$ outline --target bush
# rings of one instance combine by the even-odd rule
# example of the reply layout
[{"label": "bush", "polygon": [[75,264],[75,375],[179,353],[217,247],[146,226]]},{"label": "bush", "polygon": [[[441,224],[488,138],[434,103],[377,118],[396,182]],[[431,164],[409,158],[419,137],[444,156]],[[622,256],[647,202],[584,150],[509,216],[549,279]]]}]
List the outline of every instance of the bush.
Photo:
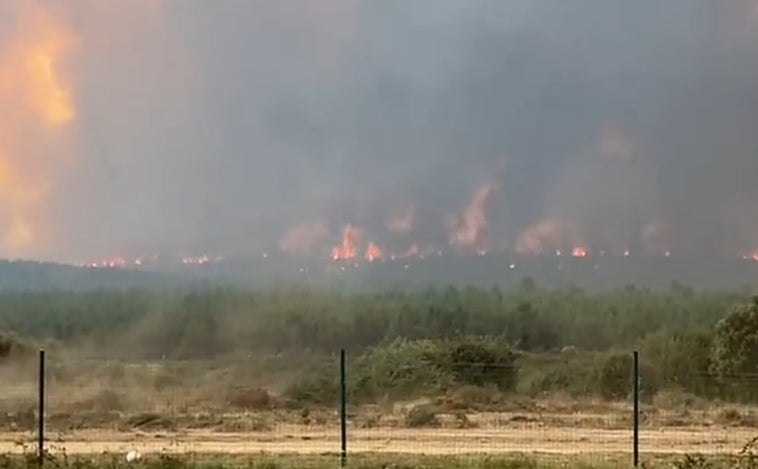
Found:
[{"label": "bush", "polygon": [[702,396],[710,395],[714,389],[709,370],[711,366],[711,354],[712,338],[710,334],[703,332],[695,332],[675,333],[660,332],[647,337],[641,344],[641,356],[654,365],[659,372],[662,386],[669,388],[676,388]]},{"label": "bush", "polygon": [[327,367],[316,371],[310,376],[301,381],[296,382],[287,389],[284,394],[292,400],[294,405],[335,405],[339,402],[338,381],[336,373],[331,367]]},{"label": "bush", "polygon": [[398,398],[408,398],[426,394],[434,394],[450,385],[452,381],[441,369],[440,364],[444,361],[442,349],[439,342],[424,340],[413,341],[405,340],[397,340],[382,346],[374,347],[357,358],[348,375],[348,386],[351,400],[362,401],[372,401],[383,397]]},{"label": "bush", "polygon": [[[605,359],[600,369],[598,380],[599,391],[602,396],[608,399],[624,399],[629,397],[632,393],[633,367],[633,359],[630,353],[620,354],[616,353],[609,356]],[[640,362],[640,391],[642,399],[652,398],[658,390],[658,379],[656,370],[648,364]]]},{"label": "bush", "polygon": [[493,384],[504,390],[511,390],[515,388],[517,377],[516,355],[506,343],[492,339],[473,337],[469,337],[448,342],[445,347],[444,361],[438,365],[448,370],[459,384],[481,386],[488,384]]},{"label": "bush", "polygon": [[8,333],[0,332],[0,360],[3,360],[15,357],[26,356],[30,356],[32,353],[32,347],[12,333]]},{"label": "bush", "polygon": [[712,370],[719,380],[719,390],[720,394],[728,397],[751,401],[758,401],[758,395],[753,378],[758,372],[758,297],[754,297],[752,302],[734,307],[729,314],[716,325],[713,343],[712,360]]},{"label": "bush", "polygon": [[517,392],[534,397],[540,395],[557,393],[574,397],[597,394],[597,382],[598,370],[602,364],[595,353],[583,353],[577,352],[569,355],[561,353],[524,354],[519,360],[519,371]]},{"label": "bush", "polygon": [[235,391],[230,398],[230,404],[235,407],[248,410],[262,410],[270,408],[271,404],[271,398],[266,389],[260,388],[249,388],[247,389],[240,389]]},{"label": "bush", "polygon": [[406,416],[405,421],[405,425],[410,428],[431,427],[438,427],[440,424],[439,420],[437,416],[438,410],[435,406],[426,404],[413,407]]},{"label": "bush", "polygon": [[[407,399],[440,394],[457,385],[482,387],[490,385],[502,390],[511,390],[515,387],[517,375],[516,356],[504,342],[481,338],[469,337],[452,341],[410,340],[397,340],[381,346],[373,347],[353,360],[348,360],[347,387],[350,403],[355,404],[374,402],[381,399]],[[297,401],[323,404],[336,401],[338,388],[336,373],[319,374],[296,384],[288,390],[287,395]]]}]

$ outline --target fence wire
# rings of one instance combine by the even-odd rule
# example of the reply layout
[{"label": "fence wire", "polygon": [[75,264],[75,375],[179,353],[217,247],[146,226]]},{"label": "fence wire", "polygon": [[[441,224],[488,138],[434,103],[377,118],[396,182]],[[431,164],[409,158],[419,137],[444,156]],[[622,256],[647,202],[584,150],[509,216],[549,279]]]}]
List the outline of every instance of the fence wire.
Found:
[{"label": "fence wire", "polygon": [[[46,451],[79,454],[222,454],[237,455],[276,454],[338,455],[341,450],[339,361],[337,355],[308,378],[277,373],[276,357],[243,357],[210,362],[187,360],[130,361],[70,358],[47,354],[45,401]],[[632,371],[624,361],[619,368],[597,369],[593,389],[579,391],[560,377],[522,375],[514,364],[459,360],[442,366],[421,360],[400,364],[373,359],[370,364],[349,358],[345,375],[347,454],[503,455],[512,453],[562,457],[578,454],[617,459],[632,455],[634,413]],[[758,433],[758,374],[691,374],[685,379],[672,369],[648,373],[643,366],[639,376],[639,437],[641,457],[674,454],[734,455]],[[0,396],[0,453],[34,452],[39,418],[37,362],[31,361],[1,367],[3,380]],[[536,388],[533,379],[556,381]]]}]

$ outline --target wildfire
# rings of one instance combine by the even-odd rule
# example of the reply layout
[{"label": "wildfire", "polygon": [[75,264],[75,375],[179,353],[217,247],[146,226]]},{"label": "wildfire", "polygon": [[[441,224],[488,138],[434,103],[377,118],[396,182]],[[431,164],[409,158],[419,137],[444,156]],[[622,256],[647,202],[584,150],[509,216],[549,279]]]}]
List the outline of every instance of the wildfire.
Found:
[{"label": "wildfire", "polygon": [[343,231],[341,244],[332,248],[331,257],[333,261],[350,260],[356,258],[357,248],[360,238],[360,230],[349,224]]},{"label": "wildfire", "polygon": [[29,68],[30,84],[38,112],[46,119],[49,124],[56,126],[66,124],[74,119],[75,113],[70,93],[61,87],[54,68],[56,58],[60,53],[61,44],[58,38],[52,37],[50,42],[41,45],[28,52],[27,64]]},{"label": "wildfire", "polygon": [[224,258],[220,256],[215,256],[204,255],[196,257],[186,257],[182,259],[182,265],[205,265],[211,263],[220,262]]},{"label": "wildfire", "polygon": [[372,262],[383,259],[383,252],[379,246],[373,242],[369,242],[369,243],[366,249],[364,257],[367,261]]},{"label": "wildfire", "polygon": [[495,190],[495,186],[490,184],[485,184],[477,189],[472,198],[467,208],[458,215],[452,228],[450,235],[450,244],[461,247],[470,249],[481,250],[484,242],[488,224],[486,214],[486,206]]},{"label": "wildfire", "polygon": [[583,247],[574,247],[572,251],[572,255],[573,257],[582,258],[587,257],[588,253],[587,249]]},{"label": "wildfire", "polygon": [[[37,254],[50,230],[45,224],[52,185],[62,168],[63,159],[58,155],[65,154],[59,130],[72,122],[76,116],[73,97],[61,73],[62,65],[69,55],[74,37],[65,24],[38,4],[20,3],[21,7],[14,12],[15,27],[9,40],[0,47],[0,105],[4,109],[0,118],[0,255],[11,256]],[[118,264],[118,258],[100,263],[105,265]]]},{"label": "wildfire", "polygon": [[564,237],[562,224],[554,219],[546,219],[528,228],[521,234],[516,243],[516,251],[523,254],[539,254],[548,249],[553,249],[558,257],[562,254],[560,246]]},{"label": "wildfire", "polygon": [[80,265],[83,267],[96,268],[122,268],[128,265],[128,262],[124,258],[120,257],[114,257],[112,258],[108,258]]},{"label": "wildfire", "polygon": [[[121,256],[114,256],[108,257],[95,261],[79,264],[80,267],[97,268],[123,268],[131,266],[138,267],[146,266],[153,262],[157,261],[160,257],[158,254],[150,256],[141,256],[133,258],[128,258]],[[176,261],[186,266],[192,266],[203,265],[220,262],[224,259],[222,256],[214,256],[206,254],[200,256],[184,257]]]}]

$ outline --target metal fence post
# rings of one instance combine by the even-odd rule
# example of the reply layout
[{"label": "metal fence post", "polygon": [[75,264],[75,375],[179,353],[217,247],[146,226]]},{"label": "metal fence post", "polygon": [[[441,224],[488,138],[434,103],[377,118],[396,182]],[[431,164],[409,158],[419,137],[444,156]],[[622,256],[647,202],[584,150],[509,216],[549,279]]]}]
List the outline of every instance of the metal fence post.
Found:
[{"label": "metal fence post", "polygon": [[639,387],[639,352],[634,350],[633,357],[633,434],[633,463],[634,467],[639,467]]},{"label": "metal fence post", "polygon": [[340,353],[340,403],[341,437],[341,466],[344,467],[347,462],[347,427],[346,423],[347,418],[346,405],[347,396],[346,389],[346,354],[343,348]]},{"label": "metal fence post", "polygon": [[39,412],[38,421],[38,462],[41,468],[44,463],[45,454],[44,449],[44,429],[45,407],[45,350],[41,349],[39,353],[39,384],[38,389],[39,393],[38,398],[38,408]]}]

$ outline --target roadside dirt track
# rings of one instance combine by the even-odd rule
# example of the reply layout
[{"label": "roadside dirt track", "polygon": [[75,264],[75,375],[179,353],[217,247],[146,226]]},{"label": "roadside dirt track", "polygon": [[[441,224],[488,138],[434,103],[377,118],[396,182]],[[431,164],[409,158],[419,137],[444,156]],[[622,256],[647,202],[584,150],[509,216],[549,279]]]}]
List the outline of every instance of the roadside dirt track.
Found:
[{"label": "roadside dirt track", "polygon": [[[349,431],[349,451],[353,453],[393,453],[443,455],[486,453],[490,454],[517,453],[576,454],[609,454],[630,452],[632,437],[629,430],[584,429],[532,427],[516,428],[450,430],[446,429],[354,429]],[[191,431],[176,433],[138,433],[92,430],[57,435],[50,434],[49,450],[74,455],[127,452],[136,449],[144,454],[159,453],[184,454],[188,453],[241,455],[258,453],[287,454],[311,454],[336,453],[339,449],[339,431],[335,428],[309,428],[293,426],[281,426],[270,432],[248,433],[218,433],[206,431]],[[737,454],[746,442],[758,435],[757,428],[709,428],[688,427],[646,430],[641,433],[641,452],[648,454],[674,454],[689,453],[712,454]],[[1,433],[0,438],[0,453],[18,453],[34,448],[34,436],[28,433]]]}]

